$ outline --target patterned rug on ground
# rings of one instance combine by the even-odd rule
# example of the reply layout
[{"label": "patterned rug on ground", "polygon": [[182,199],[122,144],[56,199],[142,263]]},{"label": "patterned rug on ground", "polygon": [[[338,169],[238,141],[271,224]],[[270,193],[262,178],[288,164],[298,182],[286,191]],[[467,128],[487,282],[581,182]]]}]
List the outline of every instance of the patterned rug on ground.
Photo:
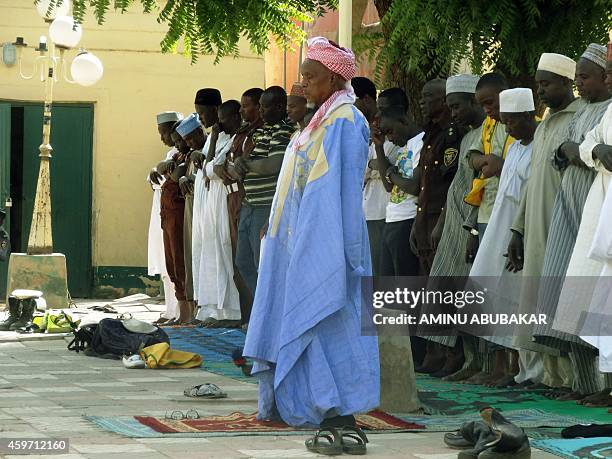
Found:
[{"label": "patterned rug on ground", "polygon": [[564,458],[571,459],[600,458],[608,458],[612,457],[612,437],[599,437],[595,438],[567,439],[554,439],[532,440],[531,445],[539,449]]},{"label": "patterned rug on ground", "polygon": [[501,411],[537,409],[553,414],[604,423],[610,416],[606,408],[587,408],[573,401],[563,402],[548,399],[539,392],[531,392],[520,389],[514,389],[510,388],[502,389],[487,388],[482,386],[454,383],[423,375],[417,375],[417,385],[419,392],[419,398],[427,414],[455,415],[477,413],[483,408],[491,406]]},{"label": "patterned rug on ground", "polygon": [[[518,410],[504,411],[503,414],[507,419],[520,427],[526,429],[545,428],[563,428],[582,423],[593,423],[596,421],[564,415],[560,415],[542,410],[536,409],[527,409],[523,410]],[[426,430],[432,432],[446,432],[458,430],[463,423],[475,420],[482,420],[477,412],[458,415],[411,415],[395,414],[393,415],[407,422],[418,424],[425,426]]]},{"label": "patterned rug on ground", "polygon": [[[139,438],[173,436],[179,437],[261,435],[304,435],[312,433],[314,429],[296,429],[281,422],[259,421],[255,418],[256,414],[247,414],[237,412],[224,416],[212,416],[198,419],[174,420],[149,416],[127,416],[109,417],[89,416],[85,418],[103,429],[125,436]],[[424,426],[409,422],[379,411],[374,411],[367,414],[356,416],[358,424],[369,433],[384,433],[425,430]]]},{"label": "patterned rug on ground", "polygon": [[171,347],[178,350],[196,353],[202,356],[204,360],[202,367],[203,370],[245,382],[256,383],[255,378],[245,377],[240,368],[234,365],[232,359],[232,352],[236,349],[244,347],[245,335],[242,330],[222,328],[215,329],[187,327],[165,327],[164,330],[170,338]]}]

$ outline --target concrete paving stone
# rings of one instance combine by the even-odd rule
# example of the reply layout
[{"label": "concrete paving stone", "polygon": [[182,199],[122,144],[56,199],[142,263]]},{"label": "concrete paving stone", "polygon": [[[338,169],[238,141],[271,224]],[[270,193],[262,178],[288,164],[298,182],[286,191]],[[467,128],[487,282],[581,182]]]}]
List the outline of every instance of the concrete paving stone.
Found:
[{"label": "concrete paving stone", "polygon": [[23,416],[22,419],[26,421],[40,431],[59,431],[82,432],[97,432],[98,428],[93,424],[79,416],[65,416],[61,417],[57,416],[51,416],[39,417],[33,416],[29,417]]},{"label": "concrete paving stone", "polygon": [[57,416],[76,416],[81,414],[74,410],[67,409],[58,405],[53,406],[37,406],[27,407],[3,408],[3,411],[12,416],[23,419],[23,417],[42,416],[46,416],[50,415]]},{"label": "concrete paving stone", "polygon": [[[218,447],[208,443],[200,445],[186,445],[181,447],[178,445],[172,448],[168,446],[160,445],[155,445],[156,450],[165,455],[171,458],[179,459],[183,459],[187,458],[192,459],[206,459],[221,458],[225,459],[236,458],[247,458],[248,456],[236,450],[226,447]],[[231,438],[226,438],[228,444],[231,444]]]},{"label": "concrete paving stone", "polygon": [[24,398],[35,397],[35,394],[33,394],[27,391],[18,389],[6,389],[4,390],[0,390],[0,398],[4,399],[6,398],[10,399],[15,398]]},{"label": "concrete paving stone", "polygon": [[179,445],[183,446],[192,445],[201,445],[206,443],[210,443],[210,440],[206,438],[175,438],[169,437],[171,438],[140,438],[134,439],[139,443],[145,444],[155,448],[159,445]]},{"label": "concrete paving stone", "polygon": [[90,454],[86,454],[84,457],[88,459],[147,459],[168,459],[168,456],[165,455],[158,452],[136,453],[137,454],[131,453],[127,454],[123,452],[121,453],[116,453],[112,454],[108,453]]},{"label": "concrete paving stone", "polygon": [[[178,379],[201,379],[203,374],[211,374],[201,370],[163,370],[164,374],[168,375],[169,378]],[[149,370],[142,370],[145,371],[151,371]]]},{"label": "concrete paving stone", "polygon": [[103,399],[76,399],[66,400],[62,401],[62,405],[72,409],[78,409],[91,407],[96,406],[109,406],[110,403],[113,403],[108,399]]},{"label": "concrete paving stone", "polygon": [[256,384],[252,384],[244,383],[246,384],[238,385],[229,385],[227,384],[223,385],[223,390],[229,393],[230,392],[249,392],[258,393],[258,387]]},{"label": "concrete paving stone", "polygon": [[155,401],[159,399],[156,395],[149,392],[150,393],[139,395],[117,395],[109,394],[108,397],[112,400],[148,400]]},{"label": "concrete paving stone", "polygon": [[318,455],[310,452],[304,449],[282,449],[274,450],[258,449],[254,449],[244,450],[240,449],[238,452],[252,458],[283,458],[306,457],[317,457]]},{"label": "concrete paving stone", "polygon": [[85,369],[81,370],[52,370],[48,373],[50,373],[54,375],[92,375],[90,374],[98,375],[102,374],[102,372],[97,370],[94,370]]},{"label": "concrete paving stone", "polygon": [[63,393],[84,392],[88,392],[88,390],[84,388],[76,386],[54,386],[50,385],[46,387],[28,387],[24,385],[24,390],[25,389],[31,392],[38,393]]},{"label": "concrete paving stone", "polygon": [[[139,376],[133,377],[126,377],[116,378],[120,381],[131,383],[148,383],[169,382],[177,382],[171,378],[160,376],[153,376],[149,377]],[[146,371],[145,369],[141,371]]]},{"label": "concrete paving stone", "polygon": [[136,442],[132,442],[127,444],[109,443],[101,444],[89,443],[83,443],[71,442],[70,447],[81,453],[89,455],[96,454],[100,454],[129,453],[131,458],[133,453],[153,453],[156,451],[147,446]]},{"label": "concrete paving stone", "polygon": [[19,350],[24,349],[26,348],[22,342],[2,342],[4,343],[0,343],[0,351],[2,351],[6,352],[10,354],[11,349],[12,350]]},{"label": "concrete paving stone", "polygon": [[5,459],[24,459],[24,457],[28,459],[85,459],[87,457],[79,454],[75,454],[69,453],[70,454],[65,454],[43,455],[26,455],[28,456],[20,455],[7,455]]},{"label": "concrete paving stone", "polygon": [[75,382],[76,385],[81,386],[87,388],[91,388],[122,387],[134,387],[133,384],[128,383],[123,381],[112,381],[110,382]]},{"label": "concrete paving stone", "polygon": [[35,374],[29,373],[31,374],[3,374],[3,377],[8,380],[31,380],[35,379],[50,380],[57,380],[58,378],[52,375],[48,374]]},{"label": "concrete paving stone", "polygon": [[13,428],[9,430],[10,429],[0,429],[0,438],[36,438],[41,439],[46,437],[42,432],[34,431],[31,426],[24,426],[24,428],[27,427],[27,430],[21,430]]}]

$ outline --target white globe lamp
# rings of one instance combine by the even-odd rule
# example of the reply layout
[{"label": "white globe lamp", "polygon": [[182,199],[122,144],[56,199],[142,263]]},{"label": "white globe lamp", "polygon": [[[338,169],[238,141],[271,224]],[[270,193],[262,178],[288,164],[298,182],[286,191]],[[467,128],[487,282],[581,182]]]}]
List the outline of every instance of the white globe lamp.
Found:
[{"label": "white globe lamp", "polygon": [[71,74],[74,81],[83,86],[91,86],[98,82],[103,77],[103,66],[100,60],[94,55],[88,52],[82,52],[75,57],[71,65]]},{"label": "white globe lamp", "polygon": [[53,20],[59,16],[68,16],[71,7],[70,0],[63,0],[61,5],[57,5],[59,0],[55,0],[55,4],[50,8],[51,0],[40,0],[36,6],[39,16],[46,20]]},{"label": "white globe lamp", "polygon": [[51,24],[49,28],[49,34],[53,42],[60,47],[68,48],[72,48],[76,47],[80,40],[82,35],[82,30],[81,26],[75,23],[74,19],[70,16],[58,16]]}]

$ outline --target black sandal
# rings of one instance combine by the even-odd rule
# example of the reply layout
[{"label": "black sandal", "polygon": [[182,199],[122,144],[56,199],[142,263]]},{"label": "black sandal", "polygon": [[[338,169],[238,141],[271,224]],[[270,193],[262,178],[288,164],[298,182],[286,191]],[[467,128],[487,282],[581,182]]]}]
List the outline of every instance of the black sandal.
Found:
[{"label": "black sandal", "polygon": [[368,440],[363,430],[358,427],[352,426],[346,426],[341,429],[341,440],[343,452],[350,455],[366,455],[366,445]]},{"label": "black sandal", "polygon": [[[310,451],[316,453],[330,456],[341,455],[343,451],[343,447],[340,434],[334,427],[320,429],[314,436],[306,440],[305,443],[306,448]],[[321,439],[325,439],[326,441],[322,443]]]}]

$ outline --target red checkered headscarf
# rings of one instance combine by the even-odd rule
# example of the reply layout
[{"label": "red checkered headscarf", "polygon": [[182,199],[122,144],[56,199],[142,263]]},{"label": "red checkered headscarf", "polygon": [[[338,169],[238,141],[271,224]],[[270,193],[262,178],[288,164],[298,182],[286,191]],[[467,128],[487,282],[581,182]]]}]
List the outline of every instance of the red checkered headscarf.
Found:
[{"label": "red checkered headscarf", "polygon": [[351,50],[341,47],[335,43],[323,37],[315,37],[308,40],[308,50],[306,56],[307,59],[317,61],[333,72],[339,75],[346,80],[349,81],[356,76],[356,71],[355,56]]}]

